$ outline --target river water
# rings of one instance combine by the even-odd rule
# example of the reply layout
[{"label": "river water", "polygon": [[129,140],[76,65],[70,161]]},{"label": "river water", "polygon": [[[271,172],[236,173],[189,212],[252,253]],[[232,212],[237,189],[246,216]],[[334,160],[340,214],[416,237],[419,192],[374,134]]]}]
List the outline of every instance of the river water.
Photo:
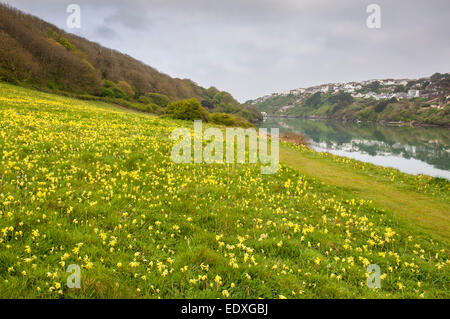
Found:
[{"label": "river water", "polygon": [[269,118],[259,126],[269,128],[279,128],[280,132],[289,131],[305,135],[308,139],[311,147],[317,151],[330,153],[382,166],[396,168],[403,172],[415,175],[421,174],[450,179],[450,128],[434,127],[387,126],[371,123],[357,123],[302,119],[274,118]]}]

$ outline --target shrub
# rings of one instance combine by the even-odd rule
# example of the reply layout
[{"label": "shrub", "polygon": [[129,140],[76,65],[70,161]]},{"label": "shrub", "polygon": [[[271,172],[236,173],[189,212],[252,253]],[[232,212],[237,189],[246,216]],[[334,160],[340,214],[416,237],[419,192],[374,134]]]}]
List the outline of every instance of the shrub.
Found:
[{"label": "shrub", "polygon": [[[112,89],[110,88],[105,87],[103,88],[103,92],[102,96],[107,97],[114,98],[114,93]],[[49,84],[49,88],[53,88],[54,87],[50,87],[50,82]]]},{"label": "shrub", "polygon": [[164,107],[168,106],[171,102],[170,98],[165,95],[157,93],[148,93],[144,96],[148,98],[150,103],[153,103],[158,105],[162,107]]},{"label": "shrub", "polygon": [[104,87],[106,88],[110,88],[115,87],[115,83],[111,81],[107,80],[104,80]]},{"label": "shrub", "polygon": [[215,107],[214,106],[213,102],[212,102],[208,100],[202,100],[201,105],[202,103],[202,106],[210,110],[211,110]]},{"label": "shrub", "polygon": [[74,50],[75,48],[75,46],[69,42],[66,38],[62,37],[57,41],[62,45],[68,50]]},{"label": "shrub", "polygon": [[102,96],[107,97],[120,99],[129,100],[130,98],[124,91],[115,85],[116,84],[111,81],[105,79],[104,84]]},{"label": "shrub", "polygon": [[261,113],[255,106],[247,104],[244,104],[242,105],[243,109],[241,112],[238,112],[238,115],[242,116],[249,121],[253,123],[259,122],[263,121],[263,117]]},{"label": "shrub", "polygon": [[239,117],[240,116],[235,116],[236,118],[236,126],[241,126],[239,127],[247,128],[251,127],[255,128],[256,127],[245,118]]},{"label": "shrub", "polygon": [[149,98],[145,96],[141,96],[138,98],[138,102],[139,102],[143,104],[148,104],[152,103],[150,99],[151,98]]},{"label": "shrub", "polygon": [[145,105],[145,110],[148,112],[155,114],[160,115],[164,114],[164,109],[160,106],[156,104],[152,103],[148,103],[150,104]]},{"label": "shrub", "polygon": [[112,90],[116,98],[120,98],[122,99],[129,100],[129,96],[119,88],[118,87],[114,87]]},{"label": "shrub", "polygon": [[254,127],[254,125],[252,124],[245,118],[230,114],[224,113],[213,113],[209,115],[210,121],[210,122],[221,125],[228,126],[236,126],[245,128]]},{"label": "shrub", "polygon": [[210,115],[210,121],[213,123],[228,126],[233,126],[237,124],[236,116],[235,118],[233,115],[224,113],[213,113],[211,114]]},{"label": "shrub", "polygon": [[172,103],[168,105],[165,111],[165,114],[175,119],[188,120],[192,121],[193,120],[200,120],[209,121],[209,115],[207,111],[203,108],[197,99],[191,98],[192,99],[183,100]]},{"label": "shrub", "polygon": [[117,83],[117,87],[123,91],[126,94],[130,97],[134,97],[135,93],[133,89],[130,84],[125,81],[120,81]]}]

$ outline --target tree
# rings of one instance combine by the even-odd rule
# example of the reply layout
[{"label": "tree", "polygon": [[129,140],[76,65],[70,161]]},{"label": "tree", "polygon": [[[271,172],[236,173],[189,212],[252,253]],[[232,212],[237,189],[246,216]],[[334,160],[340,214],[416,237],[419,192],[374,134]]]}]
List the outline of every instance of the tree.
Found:
[{"label": "tree", "polygon": [[305,105],[308,106],[317,107],[321,104],[322,100],[321,102],[322,93],[320,92],[318,92],[312,95],[305,101]]},{"label": "tree", "polygon": [[[200,86],[191,80],[174,78],[162,73],[127,55],[105,47],[59,29],[42,20],[0,3],[0,78],[18,84],[27,82],[38,88],[50,88],[54,90],[132,100],[137,99],[148,91],[150,100],[146,104],[153,103],[163,107],[167,106],[172,101],[190,98],[212,101],[216,95],[219,99],[219,104],[223,104],[223,109],[235,113],[247,109],[226,92],[218,96],[219,90],[213,87],[207,89]],[[104,79],[117,84],[104,86]],[[253,113],[243,112],[243,114],[253,117]]]},{"label": "tree", "polygon": [[210,110],[212,110],[214,108],[214,104],[209,100],[202,100],[201,102],[202,106]]},{"label": "tree", "polygon": [[336,104],[338,108],[343,108],[352,104],[353,102],[353,98],[351,95],[351,94],[344,92],[339,92],[339,93],[332,95],[328,98],[328,101],[332,104]]},{"label": "tree", "polygon": [[375,106],[374,110],[376,113],[380,113],[386,108],[389,103],[388,101],[384,100],[385,101],[381,101]]},{"label": "tree", "polygon": [[105,79],[104,83],[103,94],[101,94],[105,97],[115,98],[120,99],[129,100],[130,98],[123,90],[116,86],[117,85],[113,82]]},{"label": "tree", "polygon": [[442,74],[437,72],[438,73],[434,73],[430,78],[432,82],[435,82],[441,79],[443,76]]},{"label": "tree", "polygon": [[406,92],[406,90],[405,86],[401,85],[399,85],[395,87],[394,93],[399,93]]},{"label": "tree", "polygon": [[130,84],[125,81],[120,81],[117,83],[117,87],[127,94],[130,97],[134,97],[135,93]]},{"label": "tree", "polygon": [[379,81],[375,81],[371,82],[371,83],[367,85],[367,87],[371,92],[380,93],[380,87],[381,85]]}]

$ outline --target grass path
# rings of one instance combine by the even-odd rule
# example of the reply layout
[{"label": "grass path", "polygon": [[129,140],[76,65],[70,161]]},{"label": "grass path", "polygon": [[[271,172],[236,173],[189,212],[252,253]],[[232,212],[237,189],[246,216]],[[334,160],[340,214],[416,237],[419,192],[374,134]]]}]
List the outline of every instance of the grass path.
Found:
[{"label": "grass path", "polygon": [[358,173],[355,169],[347,167],[342,164],[329,161],[310,154],[284,147],[280,147],[280,161],[285,164],[297,169],[306,175],[314,177],[328,184],[342,188],[358,197],[371,200],[379,207],[399,217],[404,220],[409,221],[447,240],[450,240],[450,203],[440,200],[429,195],[409,190],[402,189],[401,186],[397,187],[394,183],[386,183],[375,178]]}]

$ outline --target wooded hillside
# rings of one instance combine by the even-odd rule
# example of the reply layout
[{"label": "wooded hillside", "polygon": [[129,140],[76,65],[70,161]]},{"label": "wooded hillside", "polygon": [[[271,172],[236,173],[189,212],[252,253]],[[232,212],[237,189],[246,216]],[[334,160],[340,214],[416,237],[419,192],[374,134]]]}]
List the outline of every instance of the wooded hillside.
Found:
[{"label": "wooded hillside", "polygon": [[38,88],[54,91],[69,92],[81,95],[103,96],[132,101],[138,101],[140,97],[150,93],[157,93],[165,95],[172,100],[196,98],[211,112],[222,112],[234,114],[255,122],[261,119],[261,114],[255,107],[248,105],[242,105],[229,94],[212,87],[207,89],[200,86],[188,79],[173,78],[129,56],[66,32],[36,17],[24,13],[6,5],[0,4],[0,80],[15,84],[31,86]]}]

